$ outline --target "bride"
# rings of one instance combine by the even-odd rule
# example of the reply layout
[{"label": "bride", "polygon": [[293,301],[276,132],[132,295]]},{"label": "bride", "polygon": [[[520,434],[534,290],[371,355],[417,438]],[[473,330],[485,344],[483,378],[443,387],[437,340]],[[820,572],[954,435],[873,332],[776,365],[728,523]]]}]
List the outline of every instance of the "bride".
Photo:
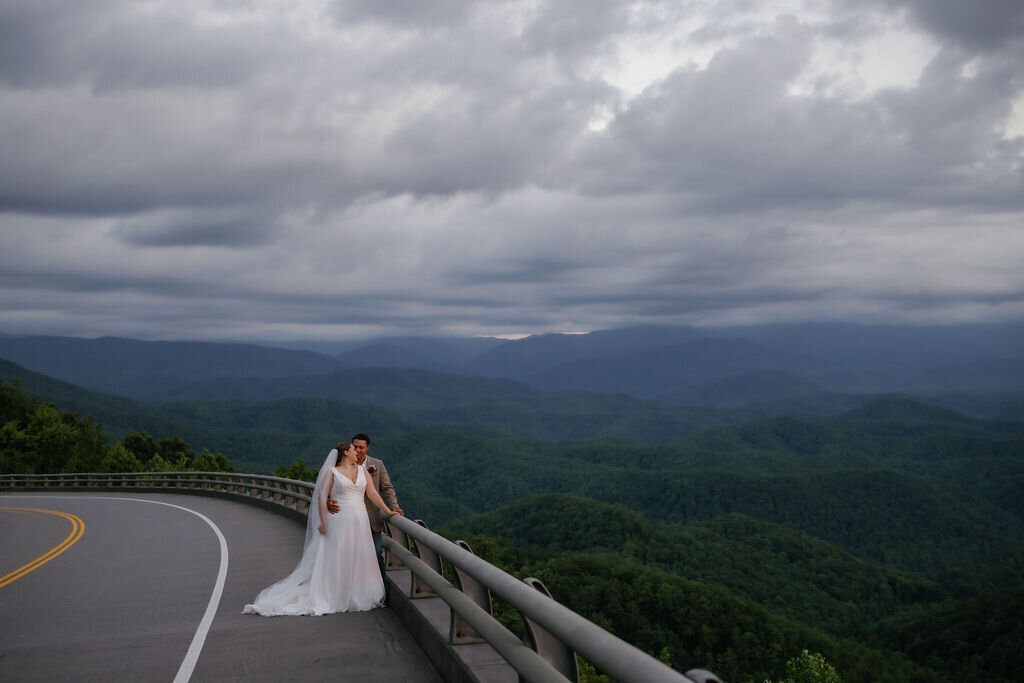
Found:
[{"label": "bride", "polygon": [[[242,612],[266,616],[289,615],[320,615],[337,612],[369,610],[381,606],[384,596],[384,586],[376,557],[363,495],[390,516],[398,512],[387,507],[362,466],[356,464],[356,450],[347,442],[342,442],[329,453],[320,471],[309,510],[305,542],[300,562],[290,575],[260,592],[253,604],[246,604]],[[335,514],[328,514],[326,505],[328,497],[338,502],[341,510]]]}]

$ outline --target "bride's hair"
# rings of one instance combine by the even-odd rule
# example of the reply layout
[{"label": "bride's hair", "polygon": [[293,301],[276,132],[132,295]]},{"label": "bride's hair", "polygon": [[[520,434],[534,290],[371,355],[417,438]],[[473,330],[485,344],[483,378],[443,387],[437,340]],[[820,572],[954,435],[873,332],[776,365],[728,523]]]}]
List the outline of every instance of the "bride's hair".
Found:
[{"label": "bride's hair", "polygon": [[348,442],[343,441],[338,443],[335,448],[338,454],[336,458],[335,465],[337,465],[341,460],[345,452],[350,448],[351,444]]}]

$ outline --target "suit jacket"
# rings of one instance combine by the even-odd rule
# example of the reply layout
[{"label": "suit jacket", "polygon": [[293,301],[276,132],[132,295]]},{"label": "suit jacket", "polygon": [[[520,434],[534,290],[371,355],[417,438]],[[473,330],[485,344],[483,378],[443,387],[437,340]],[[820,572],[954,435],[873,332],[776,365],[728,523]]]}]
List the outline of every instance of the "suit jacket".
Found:
[{"label": "suit jacket", "polygon": [[[398,506],[396,494],[384,464],[381,460],[367,455],[363,465],[372,479],[375,487],[388,507],[393,508]],[[372,531],[379,532],[383,530],[383,523],[381,510],[365,496],[364,501],[369,518]],[[372,466],[374,471],[370,472]]]}]

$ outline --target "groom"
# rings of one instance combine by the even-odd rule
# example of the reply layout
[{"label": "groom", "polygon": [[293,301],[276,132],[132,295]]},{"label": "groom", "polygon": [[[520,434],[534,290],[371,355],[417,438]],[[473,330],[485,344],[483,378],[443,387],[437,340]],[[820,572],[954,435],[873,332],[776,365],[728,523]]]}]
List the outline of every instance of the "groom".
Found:
[{"label": "groom", "polygon": [[[376,458],[368,457],[368,452],[370,445],[370,438],[366,434],[360,433],[353,436],[350,441],[356,450],[357,464],[365,466],[366,472],[370,475],[377,490],[388,507],[404,514],[398,504],[395,491],[383,462]],[[383,522],[380,509],[364,497],[364,502],[369,518],[375,550],[377,557],[382,579],[387,590],[387,584],[384,559],[382,549],[382,540]],[[328,511],[333,514],[338,512],[340,508],[336,501],[329,499],[327,503]]]}]

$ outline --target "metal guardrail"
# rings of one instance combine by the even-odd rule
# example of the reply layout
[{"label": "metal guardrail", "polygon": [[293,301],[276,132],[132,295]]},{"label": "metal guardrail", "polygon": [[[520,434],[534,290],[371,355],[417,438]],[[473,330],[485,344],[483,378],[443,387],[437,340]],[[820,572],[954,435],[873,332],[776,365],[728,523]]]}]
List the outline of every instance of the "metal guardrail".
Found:
[{"label": "metal guardrail", "polygon": [[[452,542],[427,529],[422,521],[392,516],[383,543],[391,559],[407,567],[413,575],[410,599],[439,596],[452,610],[449,643],[488,642],[519,675],[520,679],[537,683],[577,683],[576,653],[607,675],[622,683],[722,683],[712,673],[694,668],[683,675],[556,602],[537,578],[517,579],[473,554],[468,545],[461,541]],[[307,514],[314,486],[308,482],[262,475],[215,472],[152,472],[148,473],[0,474],[0,490],[58,490],[62,489],[137,490],[223,495],[248,499],[303,515]],[[525,642],[494,619],[491,612],[492,592],[521,613],[526,633]],[[444,578],[442,560],[450,565],[456,577],[456,586]]]},{"label": "metal guardrail", "polygon": [[141,473],[81,473],[59,474],[0,474],[0,490],[49,490],[71,488],[178,491],[191,493],[204,492],[222,493],[275,504],[299,513],[307,513],[314,486],[307,482],[264,475],[215,472],[145,472]]}]

